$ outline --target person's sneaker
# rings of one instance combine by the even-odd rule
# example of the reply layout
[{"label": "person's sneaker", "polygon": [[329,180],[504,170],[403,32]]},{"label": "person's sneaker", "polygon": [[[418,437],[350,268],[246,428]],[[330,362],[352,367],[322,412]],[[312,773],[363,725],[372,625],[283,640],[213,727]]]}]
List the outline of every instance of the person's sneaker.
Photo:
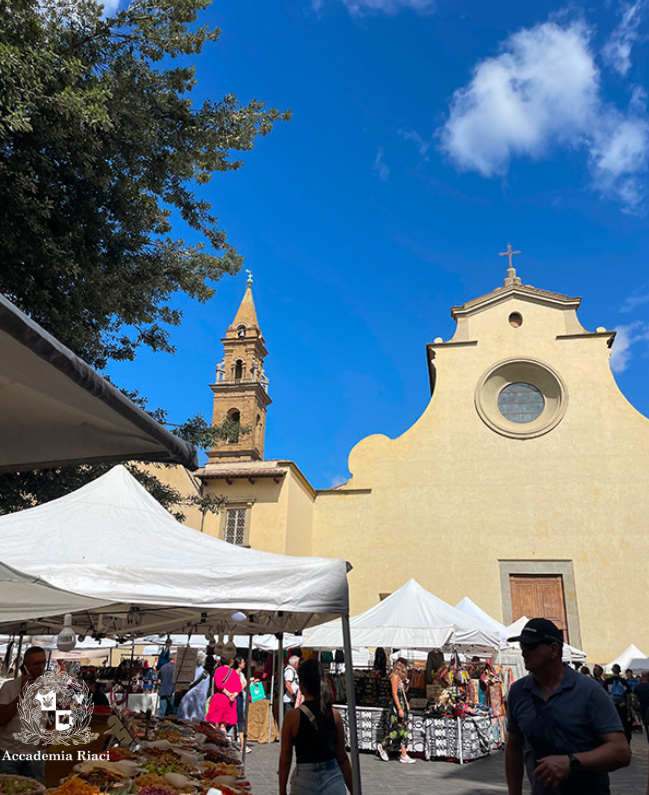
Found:
[{"label": "person's sneaker", "polygon": [[411,764],[415,763],[416,760],[412,758],[406,754],[407,755],[401,755],[399,759],[399,762],[403,764]]},{"label": "person's sneaker", "polygon": [[386,762],[390,761],[387,753],[383,747],[381,743],[377,744],[377,751],[382,761]]},{"label": "person's sneaker", "polygon": [[252,751],[252,747],[250,746],[246,746],[245,751],[246,749],[246,753],[250,753]]}]

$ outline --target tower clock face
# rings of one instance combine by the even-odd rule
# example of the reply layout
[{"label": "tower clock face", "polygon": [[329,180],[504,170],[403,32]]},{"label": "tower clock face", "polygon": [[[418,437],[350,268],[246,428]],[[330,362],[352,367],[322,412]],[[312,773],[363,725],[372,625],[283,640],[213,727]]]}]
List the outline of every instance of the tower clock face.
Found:
[{"label": "tower clock face", "polygon": [[475,406],[480,417],[486,425],[499,434],[520,439],[533,438],[544,434],[556,427],[563,417],[567,407],[567,392],[561,377],[544,362],[530,359],[511,359],[497,363],[484,373],[477,385],[475,395]]}]

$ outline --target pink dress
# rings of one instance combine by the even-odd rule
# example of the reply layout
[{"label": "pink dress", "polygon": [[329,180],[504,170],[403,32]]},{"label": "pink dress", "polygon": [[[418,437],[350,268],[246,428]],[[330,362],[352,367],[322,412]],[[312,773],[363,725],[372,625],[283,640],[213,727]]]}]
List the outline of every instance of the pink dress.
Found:
[{"label": "pink dress", "polygon": [[234,669],[226,665],[222,665],[214,672],[214,694],[211,699],[206,717],[206,721],[218,724],[223,722],[227,725],[237,725],[237,703],[235,698],[233,702],[222,692],[224,689],[231,693],[237,694],[241,692],[242,688],[240,677]]}]

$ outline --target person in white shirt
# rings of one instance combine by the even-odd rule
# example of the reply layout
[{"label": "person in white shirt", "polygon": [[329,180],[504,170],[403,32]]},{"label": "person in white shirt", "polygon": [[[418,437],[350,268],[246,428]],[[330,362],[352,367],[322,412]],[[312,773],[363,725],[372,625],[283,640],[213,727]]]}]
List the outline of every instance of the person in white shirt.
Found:
[{"label": "person in white shirt", "polygon": [[42,749],[37,745],[26,744],[15,738],[15,734],[20,733],[23,727],[18,712],[19,699],[27,686],[31,684],[44,673],[46,666],[46,653],[41,647],[32,646],[24,653],[23,664],[27,674],[5,682],[0,689],[0,774],[10,774],[33,778],[42,783],[44,778],[44,761],[35,759],[18,759],[18,755],[32,756]]},{"label": "person in white shirt", "polygon": [[297,668],[301,658],[294,655],[289,658],[288,663],[284,671],[284,690],[283,699],[285,711],[294,708],[296,698],[299,688],[297,673]]}]

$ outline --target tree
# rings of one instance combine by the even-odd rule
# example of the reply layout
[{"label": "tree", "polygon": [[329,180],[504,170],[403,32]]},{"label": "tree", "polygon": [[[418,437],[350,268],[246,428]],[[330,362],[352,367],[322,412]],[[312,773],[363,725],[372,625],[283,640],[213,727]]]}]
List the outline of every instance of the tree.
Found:
[{"label": "tree", "polygon": [[[111,19],[104,19],[95,0],[63,0],[60,4],[35,0],[0,0],[0,258],[0,291],[93,366],[103,368],[109,359],[133,359],[139,345],[171,351],[168,327],[180,324],[181,314],[172,302],[178,291],[203,301],[213,296],[212,282],[239,269],[241,259],[196,189],[216,172],[237,169],[242,165],[231,153],[251,149],[258,135],[266,135],[277,120],[290,117],[255,100],[244,106],[232,95],[194,107],[190,95],[195,83],[195,70],[184,57],[200,53],[205,43],[217,41],[219,31],[193,25],[208,0],[137,0]],[[190,244],[172,234],[172,212],[202,239]]]},{"label": "tree", "polygon": [[[240,268],[241,257],[230,243],[199,188],[217,172],[238,169],[243,163],[232,154],[252,148],[258,136],[268,134],[276,121],[290,119],[290,113],[269,108],[256,99],[243,106],[232,94],[194,106],[191,97],[196,72],[188,57],[199,54],[206,43],[217,41],[220,31],[195,25],[199,11],[206,9],[209,0],[138,0],[107,20],[94,0],[0,0],[0,291],[87,362],[102,370],[109,360],[132,360],[140,346],[173,352],[169,331],[183,317],[173,301],[179,292],[205,302],[213,295],[215,280]],[[78,468],[0,477],[0,511],[14,510],[65,493],[102,473],[99,468]],[[146,484],[165,506],[175,502],[178,495],[145,477]],[[198,242],[187,242],[173,233],[172,218],[180,220]],[[202,428],[203,444],[233,430]],[[196,431],[196,418],[182,430]]]}]

